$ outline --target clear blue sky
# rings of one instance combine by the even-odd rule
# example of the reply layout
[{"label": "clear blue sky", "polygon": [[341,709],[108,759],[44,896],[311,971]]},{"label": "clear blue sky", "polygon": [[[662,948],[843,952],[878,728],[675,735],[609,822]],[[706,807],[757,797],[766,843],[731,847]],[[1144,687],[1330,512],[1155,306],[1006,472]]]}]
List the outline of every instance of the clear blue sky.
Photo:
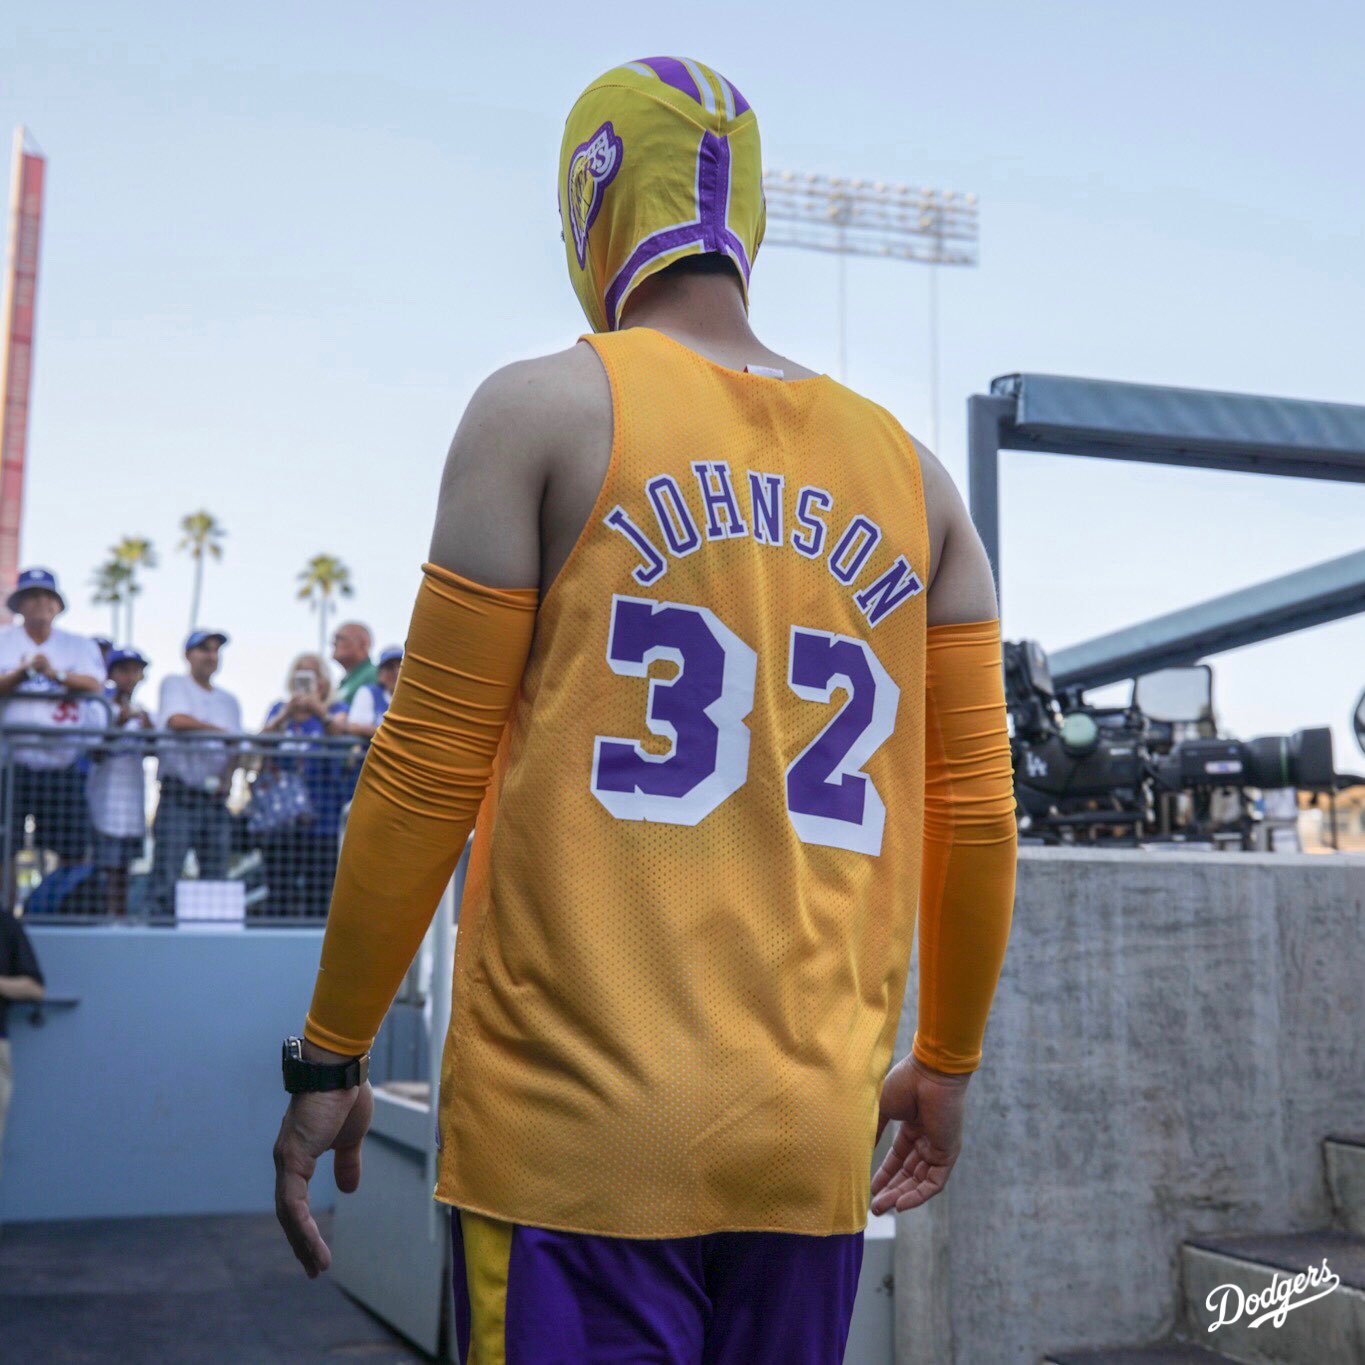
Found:
[{"label": "clear blue sky", "polygon": [[[759,114],[768,164],[975,191],[981,198],[981,267],[943,274],[942,458],[964,471],[965,399],[997,374],[1022,369],[1362,403],[1365,183],[1359,172],[1365,23],[1359,4],[1081,3],[612,6],[305,3],[222,7],[72,3],[16,9],[0,93],[0,130],[25,121],[50,161],[23,558],[55,567],[73,603],[65,625],[108,629],[89,599],[90,570],[118,535],[148,534],[163,554],[139,604],[138,640],[160,671],[176,665],[190,600],[187,565],[172,553],[179,516],[203,505],[229,527],[226,561],[210,567],[204,619],[233,633],[222,678],[256,719],[281,686],[289,657],[317,637],[293,580],[308,555],[328,550],[351,564],[358,593],[346,610],[373,625],[380,643],[401,639],[426,547],[443,453],[471,391],[499,363],[562,346],[584,329],[563,265],[554,184],[561,120],[579,89],[603,68],[645,54],[677,52],[707,60],[735,80]],[[1022,456],[1005,462],[1005,630],[1056,647],[1349,550],[1365,543],[1365,488]],[[1362,766],[1345,721],[1365,677],[1365,621],[1357,618],[1215,659],[1223,721],[1244,735],[1331,721],[1341,767]],[[851,262],[849,378],[927,438],[925,271],[893,262]],[[760,254],[753,289],[753,321],[770,344],[821,370],[835,367],[834,261],[775,248]]]}]

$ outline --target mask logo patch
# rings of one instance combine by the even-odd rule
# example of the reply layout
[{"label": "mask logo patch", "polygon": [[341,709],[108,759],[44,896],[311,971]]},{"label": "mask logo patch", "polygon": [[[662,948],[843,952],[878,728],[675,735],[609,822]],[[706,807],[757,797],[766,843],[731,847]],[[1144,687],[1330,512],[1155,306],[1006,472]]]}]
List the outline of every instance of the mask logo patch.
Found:
[{"label": "mask logo patch", "polygon": [[567,198],[570,222],[579,266],[585,269],[588,234],[600,210],[605,191],[619,169],[622,158],[622,143],[608,120],[586,142],[578,146],[570,159],[567,180]]}]

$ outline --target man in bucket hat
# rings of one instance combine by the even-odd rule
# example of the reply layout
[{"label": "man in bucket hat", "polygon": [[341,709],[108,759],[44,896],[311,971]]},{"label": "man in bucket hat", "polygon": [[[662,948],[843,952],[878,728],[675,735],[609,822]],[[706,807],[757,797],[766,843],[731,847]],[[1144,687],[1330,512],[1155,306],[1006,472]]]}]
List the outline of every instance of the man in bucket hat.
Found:
[{"label": "man in bucket hat", "polygon": [[22,571],[6,603],[21,620],[0,630],[0,722],[6,729],[22,727],[33,732],[13,742],[13,798],[5,814],[9,824],[9,852],[4,885],[12,887],[14,855],[23,845],[26,816],[35,817],[35,848],[53,850],[61,862],[78,862],[85,854],[90,829],[85,800],[85,776],[79,761],[87,744],[78,737],[66,739],[60,732],[103,725],[103,710],[81,699],[100,694],[107,673],[99,647],[91,638],[60,629],[53,624],[66,605],[53,572],[35,566]]}]

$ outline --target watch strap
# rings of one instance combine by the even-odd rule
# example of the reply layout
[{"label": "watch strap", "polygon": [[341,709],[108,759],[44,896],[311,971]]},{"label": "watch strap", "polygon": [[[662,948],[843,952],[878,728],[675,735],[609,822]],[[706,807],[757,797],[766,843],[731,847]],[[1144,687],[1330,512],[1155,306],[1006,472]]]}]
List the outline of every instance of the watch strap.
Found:
[{"label": "watch strap", "polygon": [[351,1089],[363,1084],[368,1076],[369,1053],[340,1063],[322,1063],[307,1061],[302,1055],[302,1040],[292,1037],[285,1040],[282,1058],[282,1067],[285,1090],[289,1093],[312,1093]]}]

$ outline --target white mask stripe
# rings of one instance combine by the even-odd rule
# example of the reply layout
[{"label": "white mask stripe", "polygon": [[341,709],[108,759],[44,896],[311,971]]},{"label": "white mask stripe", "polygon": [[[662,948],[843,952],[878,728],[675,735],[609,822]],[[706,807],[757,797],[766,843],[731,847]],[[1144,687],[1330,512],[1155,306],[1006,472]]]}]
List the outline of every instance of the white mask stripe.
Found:
[{"label": "white mask stripe", "polygon": [[701,94],[702,101],[708,113],[715,114],[717,108],[713,89],[709,80],[706,75],[695,62],[689,59],[681,59],[696,83]]}]

